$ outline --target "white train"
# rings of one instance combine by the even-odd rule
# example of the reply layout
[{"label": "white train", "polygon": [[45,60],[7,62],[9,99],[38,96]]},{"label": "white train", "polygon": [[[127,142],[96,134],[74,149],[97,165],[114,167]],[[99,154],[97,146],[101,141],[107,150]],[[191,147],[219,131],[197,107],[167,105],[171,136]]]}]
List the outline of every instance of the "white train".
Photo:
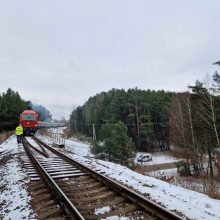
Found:
[{"label": "white train", "polygon": [[60,127],[64,127],[65,125],[65,123],[50,122],[38,121],[38,128],[51,128]]}]

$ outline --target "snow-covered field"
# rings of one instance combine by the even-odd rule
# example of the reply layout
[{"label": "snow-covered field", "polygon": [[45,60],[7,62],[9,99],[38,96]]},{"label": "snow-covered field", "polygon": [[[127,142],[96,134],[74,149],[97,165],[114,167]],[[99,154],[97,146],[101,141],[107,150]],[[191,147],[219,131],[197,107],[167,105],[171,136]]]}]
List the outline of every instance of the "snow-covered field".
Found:
[{"label": "snow-covered field", "polygon": [[[212,199],[205,195],[176,186],[170,184],[151,177],[139,174],[123,166],[109,162],[98,160],[93,158],[89,158],[90,154],[90,146],[74,140],[67,140],[67,150],[72,152],[71,157],[83,163],[89,167],[94,169],[98,169],[109,177],[120,182],[125,185],[132,188],[147,197],[167,208],[170,210],[181,213],[189,219],[220,220],[220,201]],[[0,197],[1,200],[6,200],[6,204],[4,206],[4,210],[6,206],[10,207],[11,216],[4,219],[19,219],[13,217],[15,213],[16,209],[14,208],[16,203],[14,199],[8,199],[8,193],[14,193],[14,196],[17,196],[16,191],[23,194],[25,204],[22,206],[27,207],[23,212],[21,208],[19,209],[20,215],[27,216],[31,213],[28,206],[28,202],[29,198],[25,186],[12,179],[17,176],[24,178],[23,173],[18,163],[14,162],[14,165],[8,165],[8,171],[7,169],[8,176],[4,178],[10,179],[10,181],[16,185],[16,188],[12,188],[5,192]],[[15,138],[13,135],[7,143],[2,143],[4,150],[8,149],[18,153],[17,145],[15,142]],[[108,207],[104,207],[95,211],[98,213],[108,211]],[[1,209],[0,216],[8,216],[10,215]],[[117,216],[107,219],[119,219]],[[165,157],[162,161],[168,161]],[[5,168],[1,166],[1,170],[5,170]],[[42,139],[46,140],[46,138],[41,136]],[[13,207],[9,200],[12,200]],[[50,142],[49,138],[46,142]],[[2,146],[0,144],[0,152]],[[16,175],[12,172],[18,173]],[[17,169],[14,170],[16,165]],[[31,219],[28,216],[27,219]],[[0,158],[2,157],[0,153]]]}]

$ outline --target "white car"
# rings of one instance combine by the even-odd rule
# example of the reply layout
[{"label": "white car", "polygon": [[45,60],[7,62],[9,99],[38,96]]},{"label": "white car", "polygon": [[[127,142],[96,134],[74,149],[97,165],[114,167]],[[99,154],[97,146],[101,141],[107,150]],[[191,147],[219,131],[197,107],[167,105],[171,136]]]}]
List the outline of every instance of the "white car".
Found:
[{"label": "white car", "polygon": [[142,154],[138,156],[137,161],[140,162],[145,162],[153,160],[152,159],[152,155],[148,153],[144,154]]}]

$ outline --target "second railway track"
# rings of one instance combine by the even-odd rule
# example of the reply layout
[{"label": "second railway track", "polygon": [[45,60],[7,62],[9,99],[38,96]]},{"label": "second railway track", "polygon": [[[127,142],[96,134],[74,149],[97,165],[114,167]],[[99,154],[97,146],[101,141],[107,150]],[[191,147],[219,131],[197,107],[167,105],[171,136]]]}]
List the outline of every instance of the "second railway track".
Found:
[{"label": "second railway track", "polygon": [[[31,162],[35,168],[38,174],[34,174],[30,175],[33,181],[42,181],[47,189],[41,188],[39,192],[49,191],[54,199],[55,203],[59,204],[60,209],[58,213],[67,213],[62,215],[74,219],[105,219],[114,216],[123,216],[128,218],[126,219],[147,219],[151,220],[155,219],[170,220],[179,220],[183,218],[156,204],[143,196],[103,175],[99,171],[91,169],[76,161],[46,144],[40,140],[34,137],[37,147],[33,146],[24,138],[23,144],[26,151]],[[27,162],[25,167],[33,168]]]}]

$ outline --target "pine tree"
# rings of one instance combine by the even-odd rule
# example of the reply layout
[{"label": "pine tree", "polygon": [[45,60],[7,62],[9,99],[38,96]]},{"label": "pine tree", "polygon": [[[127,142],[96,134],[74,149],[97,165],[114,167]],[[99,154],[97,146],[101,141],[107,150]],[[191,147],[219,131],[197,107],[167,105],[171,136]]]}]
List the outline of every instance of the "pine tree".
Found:
[{"label": "pine tree", "polygon": [[19,116],[21,112],[27,108],[26,102],[25,101],[21,99],[20,95],[16,92],[9,88],[6,92],[7,93],[2,93],[0,100],[0,131],[4,131],[13,130],[18,123],[19,121]]},{"label": "pine tree", "polygon": [[134,146],[132,142],[131,138],[128,137],[127,133],[127,129],[123,122],[119,121],[118,123],[114,124],[107,124],[103,125],[100,131],[100,134],[101,140],[103,144],[98,144],[96,143],[94,147],[93,152],[97,154],[103,153],[107,156],[109,161],[119,162],[126,165],[128,158],[132,157],[132,153],[134,149]]}]

